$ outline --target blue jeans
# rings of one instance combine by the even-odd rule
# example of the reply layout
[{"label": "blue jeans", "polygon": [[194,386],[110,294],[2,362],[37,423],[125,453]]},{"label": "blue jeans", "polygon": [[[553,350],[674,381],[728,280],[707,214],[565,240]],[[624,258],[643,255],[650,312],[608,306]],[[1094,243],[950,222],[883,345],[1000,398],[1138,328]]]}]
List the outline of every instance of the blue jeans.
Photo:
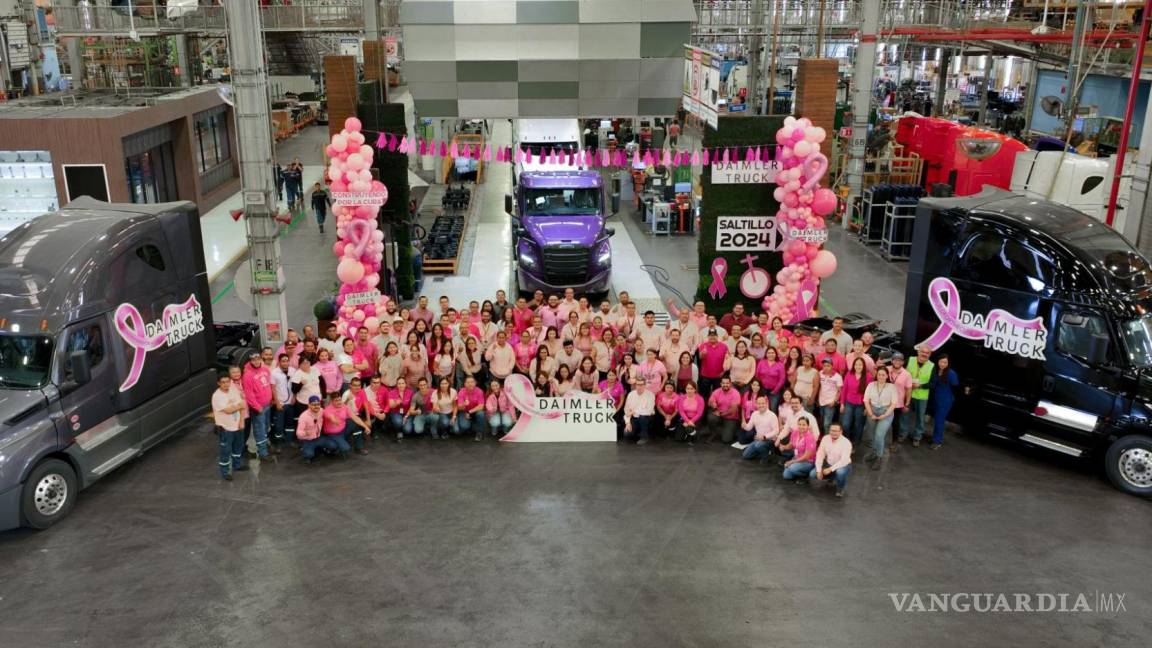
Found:
[{"label": "blue jeans", "polygon": [[243,457],[245,438],[242,430],[232,431],[227,431],[217,426],[218,437],[218,466],[221,476],[225,476],[244,465],[244,457]]},{"label": "blue jeans", "polygon": [[839,412],[839,403],[833,405],[827,406],[822,405],[817,408],[819,413],[821,424],[821,433],[826,434],[829,429],[831,424],[836,422],[836,419]]},{"label": "blue jeans", "polygon": [[458,433],[453,423],[451,414],[441,413],[437,415],[437,421],[436,428],[442,436],[447,437],[451,431],[451,433]]},{"label": "blue jeans", "polygon": [[[837,490],[841,490],[845,488],[847,480],[852,470],[852,466],[848,465],[834,471],[834,479]],[[811,469],[809,476],[809,480],[816,480],[817,476],[815,467]]]},{"label": "blue jeans", "polygon": [[316,209],[314,211],[316,220],[319,226],[323,226],[325,222],[327,213],[323,210]]},{"label": "blue jeans", "polygon": [[808,477],[815,466],[812,462],[804,461],[800,461],[789,465],[784,468],[782,476],[785,480],[797,479],[803,477]]},{"label": "blue jeans", "polygon": [[270,405],[259,411],[250,411],[250,422],[251,430],[255,440],[258,455],[265,458],[269,453],[268,437],[269,421],[272,408]]},{"label": "blue jeans", "polygon": [[351,448],[343,433],[332,434],[322,433],[320,436],[320,445],[337,451],[343,454],[349,452]]},{"label": "blue jeans", "polygon": [[285,183],[285,187],[287,194],[287,198],[289,206],[290,207],[294,205],[297,199],[297,189],[295,183],[289,181]]},{"label": "blue jeans", "polygon": [[946,403],[936,403],[933,414],[933,432],[932,443],[936,445],[942,444],[944,437],[945,425],[952,406],[951,402]]},{"label": "blue jeans", "polygon": [[270,415],[270,419],[271,437],[276,444],[281,445],[288,443],[289,441],[285,434],[286,408],[277,409],[272,408]]},{"label": "blue jeans", "polygon": [[439,415],[435,413],[430,413],[426,414],[418,414],[410,418],[413,428],[414,435],[422,435],[427,427],[434,436],[438,436],[437,431],[438,419]]},{"label": "blue jeans", "polygon": [[342,437],[344,441],[350,445],[353,449],[358,450],[364,448],[365,440],[364,429],[349,419],[346,423]]},{"label": "blue jeans", "polygon": [[404,414],[396,413],[392,413],[388,415],[388,419],[391,426],[397,433],[412,434],[414,429],[413,418],[405,418]]},{"label": "blue jeans", "polygon": [[322,434],[315,439],[304,441],[299,441],[301,451],[303,458],[310,461],[314,458],[317,451],[324,449],[334,451],[338,451],[339,447],[333,439],[338,438],[343,442],[343,438],[338,435],[330,435]]},{"label": "blue jeans", "polygon": [[[886,438],[895,416],[888,416],[878,421],[869,419],[867,423],[866,429],[872,438],[873,453],[878,457],[883,457],[886,445]],[[873,408],[873,413],[878,416],[882,416],[886,413],[888,408],[884,407]]]},{"label": "blue jeans", "polygon": [[752,460],[770,456],[774,445],[772,441],[754,440],[743,450],[742,458],[748,460]]},{"label": "blue jeans", "polygon": [[511,413],[501,412],[493,412],[488,420],[489,429],[493,436],[501,436],[509,431],[512,427],[514,423]]},{"label": "blue jeans", "polygon": [[855,447],[859,445],[864,427],[866,412],[863,403],[859,404],[845,403],[843,412],[841,419],[844,434]]},{"label": "blue jeans", "polygon": [[910,402],[909,407],[905,413],[901,428],[901,434],[900,439],[904,439],[911,433],[914,440],[920,440],[924,434],[925,419],[928,403],[927,399],[917,399],[913,398]]},{"label": "blue jeans", "polygon": [[483,412],[477,412],[475,413],[460,413],[457,417],[456,426],[458,434],[466,434],[474,429],[474,433],[478,436],[482,435],[484,430],[485,416]]},{"label": "blue jeans", "polygon": [[634,437],[639,436],[640,439],[648,440],[649,436],[649,428],[652,416],[646,415],[644,416],[635,416],[631,417],[631,433],[624,435],[627,437]]}]

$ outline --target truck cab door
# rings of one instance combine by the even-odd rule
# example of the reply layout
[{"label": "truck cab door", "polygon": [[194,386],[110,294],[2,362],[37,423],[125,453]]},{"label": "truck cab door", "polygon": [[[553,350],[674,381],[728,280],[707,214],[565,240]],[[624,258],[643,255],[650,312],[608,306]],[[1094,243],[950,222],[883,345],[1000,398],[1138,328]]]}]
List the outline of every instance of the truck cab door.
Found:
[{"label": "truck cab door", "polygon": [[[120,378],[110,350],[108,320],[102,317],[74,324],[65,329],[62,348],[58,352],[57,364],[59,368],[58,379],[62,415],[61,434],[62,445],[69,448],[86,474],[102,475],[135,455],[139,449],[138,426],[118,415]],[[81,377],[83,372],[74,366],[80,360],[79,355],[86,357],[89,375]]]},{"label": "truck cab door", "polygon": [[1108,319],[1101,313],[1088,308],[1066,304],[1056,304],[1055,330],[1047,352],[1041,388],[1031,428],[1022,440],[1073,456],[1079,456],[1095,445],[1098,422],[1114,413],[1118,399],[1123,399],[1122,373],[1117,369],[1118,349]]}]

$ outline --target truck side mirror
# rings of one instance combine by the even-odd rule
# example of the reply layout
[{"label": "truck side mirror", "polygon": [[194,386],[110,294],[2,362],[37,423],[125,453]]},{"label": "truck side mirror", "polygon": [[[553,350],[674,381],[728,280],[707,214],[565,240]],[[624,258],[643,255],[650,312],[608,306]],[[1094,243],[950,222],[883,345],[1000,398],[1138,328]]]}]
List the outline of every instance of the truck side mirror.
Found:
[{"label": "truck side mirror", "polygon": [[620,193],[613,193],[611,196],[611,212],[613,216],[618,213],[620,209]]},{"label": "truck side mirror", "polygon": [[512,194],[505,194],[504,199],[504,209],[507,214],[513,215],[513,198]]},{"label": "truck side mirror", "polygon": [[610,238],[611,237],[615,235],[615,229],[610,227],[608,227],[604,229],[606,236]]},{"label": "truck side mirror", "polygon": [[91,381],[91,366],[89,353],[85,350],[77,350],[69,353],[68,360],[73,382],[79,385],[83,385]]},{"label": "truck side mirror", "polygon": [[1107,364],[1108,360],[1110,341],[1107,335],[1095,334],[1090,339],[1088,349],[1088,361],[1091,365],[1098,366]]}]

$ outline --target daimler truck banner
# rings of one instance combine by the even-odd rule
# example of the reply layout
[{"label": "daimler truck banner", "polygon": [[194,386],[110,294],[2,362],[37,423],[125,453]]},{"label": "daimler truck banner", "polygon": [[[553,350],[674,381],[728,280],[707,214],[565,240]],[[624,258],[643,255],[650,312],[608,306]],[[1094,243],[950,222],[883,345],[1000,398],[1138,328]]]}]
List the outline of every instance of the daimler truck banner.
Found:
[{"label": "daimler truck banner", "polygon": [[961,309],[959,290],[950,279],[939,277],[929,284],[928,299],[941,324],[933,333],[920,344],[936,350],[949,340],[953,334],[972,340],[982,340],[986,348],[1031,359],[1044,360],[1047,332],[1040,317],[1028,320],[1019,318],[1001,309],[994,309],[985,315]]},{"label": "daimler truck banner", "polygon": [[778,166],[778,162],[774,161],[753,161],[719,162],[711,164],[711,183],[716,184],[770,184],[775,183]]},{"label": "daimler truck banner", "polygon": [[742,252],[775,251],[779,250],[784,238],[778,224],[777,218],[773,216],[719,216],[717,220],[717,233],[716,252]]},{"label": "daimler truck banner", "polygon": [[573,391],[562,397],[536,397],[531,382],[525,375],[513,374],[505,379],[504,390],[512,404],[519,411],[519,418],[510,432],[500,440],[507,442],[576,442],[595,441],[616,442],[615,406],[612,401],[597,395]]},{"label": "daimler truck banner", "polygon": [[137,383],[143,370],[147,353],[164,347],[178,344],[204,330],[203,311],[194,294],[183,303],[166,305],[160,318],[151,322],[145,322],[139,310],[133,304],[125,303],[117,307],[114,316],[115,327],[118,333],[134,350],[132,362],[129,372],[119,389],[120,393],[129,390]]}]

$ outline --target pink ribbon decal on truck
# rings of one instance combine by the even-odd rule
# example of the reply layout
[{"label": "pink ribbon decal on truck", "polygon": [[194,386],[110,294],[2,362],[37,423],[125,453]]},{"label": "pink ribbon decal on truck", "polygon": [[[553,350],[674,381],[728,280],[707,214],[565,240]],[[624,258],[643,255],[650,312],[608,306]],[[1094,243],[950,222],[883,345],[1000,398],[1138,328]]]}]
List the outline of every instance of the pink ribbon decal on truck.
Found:
[{"label": "pink ribbon decal on truck", "polygon": [[140,379],[147,353],[161,348],[166,345],[173,346],[204,330],[202,308],[193,294],[182,304],[170,304],[165,307],[160,320],[153,322],[146,322],[137,308],[131,304],[125,303],[117,307],[114,316],[115,327],[120,336],[134,350],[131,367],[119,389],[120,393],[131,389]]},{"label": "pink ribbon decal on truck", "polygon": [[1046,345],[1047,333],[1041,318],[1021,319],[1001,309],[994,309],[985,316],[962,310],[960,300],[959,291],[953,282],[946,278],[938,277],[929,284],[928,296],[929,302],[941,323],[935,331],[920,344],[937,350],[955,334],[970,340],[983,340],[985,348],[1033,359],[1044,360],[1044,349]]}]

